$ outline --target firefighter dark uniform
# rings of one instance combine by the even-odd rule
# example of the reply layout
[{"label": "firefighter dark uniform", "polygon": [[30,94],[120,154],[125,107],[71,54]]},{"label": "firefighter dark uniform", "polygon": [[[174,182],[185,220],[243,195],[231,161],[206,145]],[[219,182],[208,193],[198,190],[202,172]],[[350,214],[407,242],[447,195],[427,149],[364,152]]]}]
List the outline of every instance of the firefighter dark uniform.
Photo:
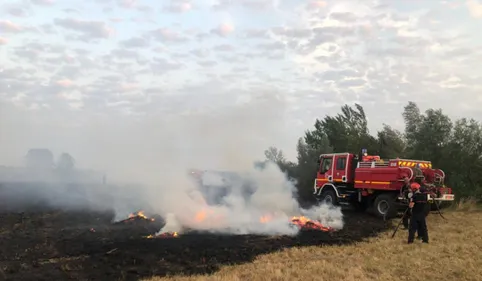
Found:
[{"label": "firefighter dark uniform", "polygon": [[424,243],[429,243],[428,231],[426,223],[426,207],[428,203],[428,198],[426,194],[420,192],[420,185],[417,183],[412,183],[411,187],[414,192],[409,205],[412,211],[412,214],[409,227],[408,243],[414,243],[415,233],[417,231],[419,235]]}]

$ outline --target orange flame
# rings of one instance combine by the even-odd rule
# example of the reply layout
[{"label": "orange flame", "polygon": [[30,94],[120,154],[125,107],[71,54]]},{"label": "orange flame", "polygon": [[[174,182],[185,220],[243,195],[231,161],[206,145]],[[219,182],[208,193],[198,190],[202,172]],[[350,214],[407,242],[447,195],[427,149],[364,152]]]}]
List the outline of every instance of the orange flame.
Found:
[{"label": "orange flame", "polygon": [[[296,216],[291,218],[291,222],[296,225],[301,229],[311,229],[325,231],[333,231],[333,228],[324,226],[324,225],[317,221],[309,219],[309,218],[302,216]],[[261,216],[259,220],[262,223],[267,223],[273,219],[272,215],[268,214],[268,215]]]},{"label": "orange flame", "polygon": [[207,216],[207,211],[205,210],[203,210],[201,211],[197,213],[196,212],[195,219],[197,222],[201,222],[205,220]]},{"label": "orange flame", "polygon": [[262,223],[266,223],[272,220],[272,216],[270,215],[265,215],[261,217],[260,218],[260,222]]},{"label": "orange flame", "polygon": [[149,235],[144,237],[150,239],[155,238],[175,238],[179,237],[179,234],[176,232],[167,232],[157,235]]},{"label": "orange flame", "polygon": [[199,210],[194,217],[194,221],[197,223],[205,222],[208,219],[211,224],[214,223],[218,223],[222,222],[224,218],[222,214],[219,214],[214,211],[215,210],[203,208],[200,212]]},{"label": "orange flame", "polygon": [[153,218],[149,218],[145,215],[144,211],[140,211],[138,212],[129,214],[128,219],[133,219],[137,217],[142,218],[148,220],[154,221],[154,219]]},{"label": "orange flame", "polygon": [[299,228],[304,229],[309,229],[325,231],[326,232],[333,231],[333,228],[324,226],[324,225],[317,221],[311,220],[309,218],[302,216],[298,216],[300,217],[292,217],[291,222],[298,226]]}]

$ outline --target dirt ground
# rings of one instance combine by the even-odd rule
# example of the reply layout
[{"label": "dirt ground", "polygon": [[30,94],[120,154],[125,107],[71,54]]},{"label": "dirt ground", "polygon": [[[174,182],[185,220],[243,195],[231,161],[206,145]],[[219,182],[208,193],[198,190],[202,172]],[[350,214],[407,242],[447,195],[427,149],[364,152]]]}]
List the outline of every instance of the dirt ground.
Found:
[{"label": "dirt ground", "polygon": [[37,211],[0,213],[0,280],[137,280],[154,276],[158,277],[169,276],[209,274],[214,273],[224,266],[253,262],[260,255],[264,255],[295,247],[300,251],[303,247],[330,245],[339,245],[356,242],[375,235],[387,229],[388,224],[381,220],[368,215],[348,212],[345,219],[346,225],[344,229],[335,233],[316,231],[306,231],[295,237],[271,237],[251,235],[219,235],[196,233],[181,235],[177,238],[157,239],[142,238],[158,231],[162,226],[157,220],[153,222],[141,219],[115,224],[111,224],[112,214],[106,213],[69,212],[38,210]]}]

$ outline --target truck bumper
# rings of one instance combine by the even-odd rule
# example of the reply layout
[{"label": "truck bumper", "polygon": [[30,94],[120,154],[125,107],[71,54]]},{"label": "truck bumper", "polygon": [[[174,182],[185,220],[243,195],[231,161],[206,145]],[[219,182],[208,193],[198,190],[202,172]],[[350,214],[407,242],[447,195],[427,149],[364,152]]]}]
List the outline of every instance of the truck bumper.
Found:
[{"label": "truck bumper", "polygon": [[[443,202],[449,202],[454,201],[454,194],[443,194],[442,196],[437,198],[432,198],[429,194],[428,197],[428,201],[431,203],[436,202],[434,201]],[[402,197],[398,197],[399,201],[403,202],[405,201],[409,202],[407,200]]]},{"label": "truck bumper", "polygon": [[454,194],[443,194],[442,196],[437,198],[433,198],[429,195],[428,194],[428,199],[430,202],[439,201],[454,201]]}]

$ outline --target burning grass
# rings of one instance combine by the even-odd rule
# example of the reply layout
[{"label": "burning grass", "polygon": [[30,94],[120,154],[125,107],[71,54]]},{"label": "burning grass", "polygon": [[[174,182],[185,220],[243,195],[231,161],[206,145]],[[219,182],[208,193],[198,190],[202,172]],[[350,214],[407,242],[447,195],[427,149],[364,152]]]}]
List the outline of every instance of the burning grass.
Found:
[{"label": "burning grass", "polygon": [[131,220],[138,219],[138,218],[152,221],[156,221],[155,220],[154,218],[148,218],[145,214],[145,212],[141,210],[142,211],[137,211],[139,212],[129,214],[128,219],[126,220]]},{"label": "burning grass", "polygon": [[[252,263],[234,266],[225,266],[211,276],[201,275],[196,276],[144,279],[148,281],[175,280],[186,281],[221,280],[352,280],[362,281],[375,280],[384,280],[388,281],[409,280],[413,281],[468,280],[478,281],[482,275],[482,213],[477,211],[451,211],[444,214],[448,221],[444,221],[437,213],[430,214],[428,221],[430,244],[426,245],[419,243],[412,245],[406,245],[407,231],[400,228],[395,238],[391,239],[392,229],[366,241],[350,245],[296,247],[257,257]],[[396,226],[398,219],[391,222]]]},{"label": "burning grass", "polygon": [[[307,230],[326,232],[333,232],[337,230],[335,228],[323,225],[320,221],[314,220],[304,216],[295,216],[285,222],[292,226],[296,226],[300,231]],[[143,210],[131,214],[125,219],[116,223],[118,224],[133,223],[137,221],[143,221],[154,222],[155,219],[147,216]],[[202,209],[193,218],[198,224],[210,219],[214,219],[214,222],[223,223],[223,217],[210,212],[213,216],[207,217],[208,212],[206,209]],[[155,234],[150,234],[143,237],[148,239],[157,238],[178,238],[181,234],[180,232],[172,231],[165,231],[163,227],[160,231]],[[260,217],[258,222],[262,225],[269,224],[276,219],[276,216],[269,214]],[[225,234],[232,234],[228,228],[226,229],[219,228],[217,229],[212,229],[204,230],[207,232],[214,231],[218,233],[223,233],[223,229]],[[185,227],[181,233],[196,231]]]},{"label": "burning grass", "polygon": [[[293,225],[297,226],[299,230],[303,231],[304,230],[310,230],[326,232],[332,232],[336,230],[331,227],[325,226],[318,221],[309,219],[309,218],[302,216],[292,217],[290,222]],[[178,238],[181,233],[175,232],[162,232],[157,234],[145,236],[145,238]],[[145,216],[142,211],[138,213],[142,215],[130,215],[127,220],[132,220],[139,217],[142,219],[155,221]],[[268,223],[271,221],[272,217],[268,215],[260,217],[260,223]]]},{"label": "burning grass", "polygon": [[335,231],[333,228],[325,226],[321,223],[318,221],[312,220],[308,218],[303,216],[298,216],[300,217],[293,217],[291,220],[292,223],[296,225],[301,229],[308,229],[322,231],[328,232]]}]

